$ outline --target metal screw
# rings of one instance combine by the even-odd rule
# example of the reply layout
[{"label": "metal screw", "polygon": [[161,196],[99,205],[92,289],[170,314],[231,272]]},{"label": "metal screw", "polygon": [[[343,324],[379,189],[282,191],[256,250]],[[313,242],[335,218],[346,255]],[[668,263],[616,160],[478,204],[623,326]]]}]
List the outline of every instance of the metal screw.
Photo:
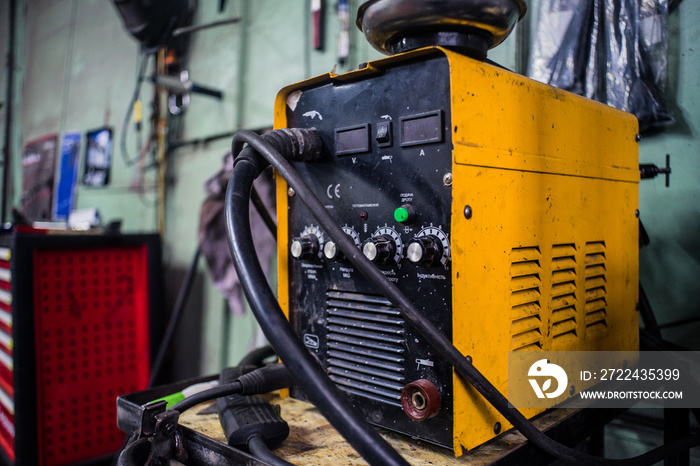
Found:
[{"label": "metal screw", "polygon": [[638,142],[641,140],[641,136],[640,134],[636,134],[635,137],[635,141]]},{"label": "metal screw", "polygon": [[627,360],[623,360],[623,366],[622,364],[623,369],[626,369],[627,368],[628,364]]},{"label": "metal screw", "polygon": [[467,205],[464,209],[464,215],[466,219],[471,219],[472,215],[472,210],[471,206]]},{"label": "metal screw", "polygon": [[293,197],[295,194],[295,192],[293,188],[291,187],[289,187],[287,192],[289,197]]},{"label": "metal screw", "polygon": [[575,392],[575,386],[572,385],[569,390],[570,397],[571,396],[573,396]]},{"label": "metal screw", "polygon": [[448,173],[443,176],[443,184],[446,186],[451,186],[453,181],[453,178],[451,173]]},{"label": "metal screw", "polygon": [[494,429],[493,429],[495,434],[499,434],[501,430],[501,426],[502,427],[500,422],[496,422],[494,425]]},{"label": "metal screw", "polygon": [[639,218],[640,212],[638,209],[636,210],[635,211],[635,215],[638,219]]},{"label": "metal screw", "polygon": [[472,363],[472,359],[471,356],[467,355],[469,356],[467,356],[464,358],[468,361],[467,362],[471,364]]}]

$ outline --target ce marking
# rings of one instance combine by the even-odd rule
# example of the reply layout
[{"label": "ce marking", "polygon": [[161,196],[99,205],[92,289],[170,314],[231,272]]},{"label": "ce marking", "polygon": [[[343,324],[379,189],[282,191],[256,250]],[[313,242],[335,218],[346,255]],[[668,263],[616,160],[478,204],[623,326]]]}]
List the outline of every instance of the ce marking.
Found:
[{"label": "ce marking", "polygon": [[340,184],[335,184],[337,185],[330,184],[327,188],[327,192],[326,190],[327,196],[331,199],[333,199],[333,194],[336,198],[340,199],[339,188],[340,190]]}]

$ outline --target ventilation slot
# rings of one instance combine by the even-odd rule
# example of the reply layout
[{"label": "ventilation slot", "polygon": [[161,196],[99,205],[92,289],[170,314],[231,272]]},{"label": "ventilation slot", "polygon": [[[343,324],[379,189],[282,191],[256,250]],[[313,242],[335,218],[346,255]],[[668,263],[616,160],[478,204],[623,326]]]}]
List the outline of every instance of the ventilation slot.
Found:
[{"label": "ventilation slot", "polygon": [[606,274],[605,242],[591,242],[586,244],[585,251],[585,304],[584,309],[586,329],[586,333],[606,330],[607,326],[606,317],[607,317]]},{"label": "ventilation slot", "polygon": [[575,244],[561,244],[552,246],[552,256],[551,269],[552,267],[550,302],[550,333],[553,339],[565,337],[569,338],[577,336],[576,331],[577,324],[576,317],[576,249]]},{"label": "ventilation slot", "polygon": [[510,269],[511,281],[511,293],[510,297],[511,311],[511,336],[510,350],[528,350],[541,349],[541,310],[540,303],[541,293],[540,289],[541,281],[540,250],[536,247],[528,247],[526,248],[514,248],[511,252],[511,265]]},{"label": "ventilation slot", "polygon": [[401,392],[405,384],[404,354],[405,350],[404,321],[398,310],[391,306],[390,302],[382,297],[351,292],[327,291],[326,311],[328,350],[328,373],[331,379],[345,391],[395,406],[400,407]]}]

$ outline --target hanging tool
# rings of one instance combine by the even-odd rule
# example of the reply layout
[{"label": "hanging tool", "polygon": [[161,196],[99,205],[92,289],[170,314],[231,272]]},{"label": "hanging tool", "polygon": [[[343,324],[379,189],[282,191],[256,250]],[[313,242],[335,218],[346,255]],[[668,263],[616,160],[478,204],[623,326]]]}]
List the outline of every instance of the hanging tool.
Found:
[{"label": "hanging tool", "polygon": [[654,164],[639,164],[640,174],[641,179],[648,179],[655,178],[659,174],[665,174],[665,186],[668,187],[670,186],[670,176],[671,172],[670,161],[670,155],[666,153],[666,166],[661,168]]}]

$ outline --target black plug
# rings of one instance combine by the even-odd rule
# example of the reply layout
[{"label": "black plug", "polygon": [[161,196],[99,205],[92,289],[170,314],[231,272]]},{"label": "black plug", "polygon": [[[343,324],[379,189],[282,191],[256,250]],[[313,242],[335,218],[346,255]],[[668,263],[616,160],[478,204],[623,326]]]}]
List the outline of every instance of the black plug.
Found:
[{"label": "black plug", "polygon": [[[229,445],[236,448],[247,450],[248,443],[251,438],[257,436],[263,439],[266,445],[271,449],[286,439],[289,434],[289,426],[267,400],[259,397],[240,395],[236,394],[218,398],[216,403],[219,410],[220,421]],[[237,380],[248,389],[242,393],[264,393],[284,387],[289,386],[289,383],[284,384],[284,380],[291,380],[281,364],[274,364],[244,375],[241,368],[236,367],[225,369],[220,376],[220,385],[229,384]],[[261,372],[266,373],[258,377],[252,375]]]}]

